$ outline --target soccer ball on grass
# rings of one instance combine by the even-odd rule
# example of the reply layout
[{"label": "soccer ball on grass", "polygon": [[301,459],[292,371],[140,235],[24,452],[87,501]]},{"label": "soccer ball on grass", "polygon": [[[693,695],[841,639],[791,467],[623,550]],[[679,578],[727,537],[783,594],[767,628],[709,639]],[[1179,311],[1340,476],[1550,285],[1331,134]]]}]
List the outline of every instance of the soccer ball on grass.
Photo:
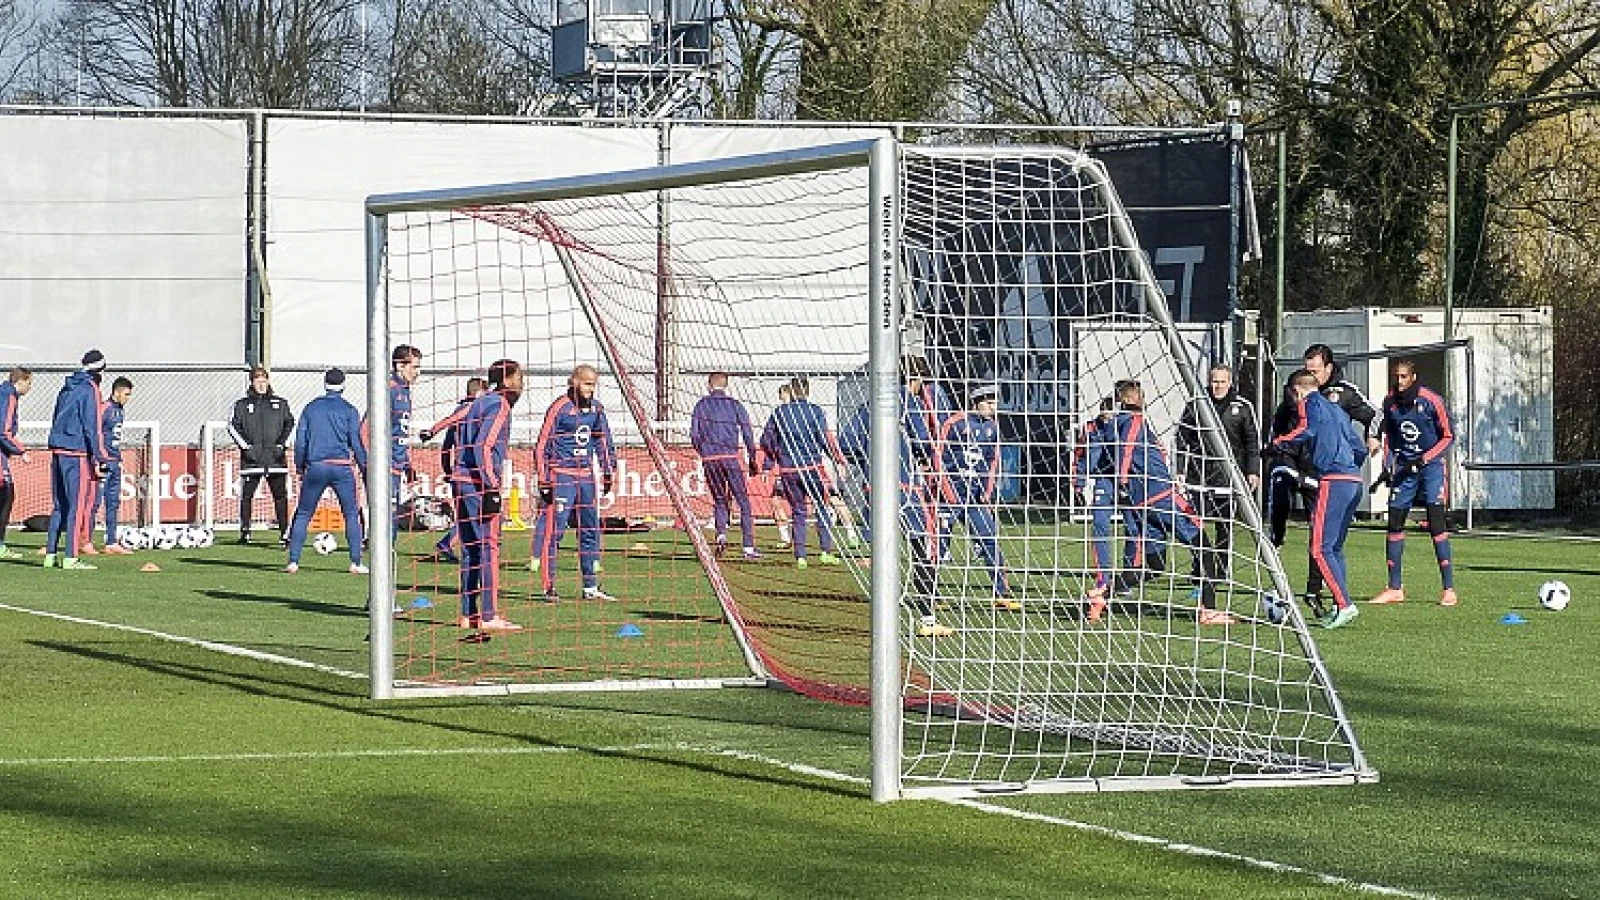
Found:
[{"label": "soccer ball on grass", "polygon": [[1263,617],[1272,624],[1277,625],[1284,624],[1291,616],[1291,604],[1277,597],[1275,593],[1263,593],[1260,600]]},{"label": "soccer ball on grass", "polygon": [[338,549],[337,541],[331,533],[327,532],[321,532],[316,535],[312,543],[313,548],[319,555],[330,555]]},{"label": "soccer ball on grass", "polygon": [[1538,594],[1539,603],[1545,609],[1551,611],[1561,611],[1567,607],[1571,598],[1571,590],[1565,582],[1557,580],[1545,582],[1540,588]]}]

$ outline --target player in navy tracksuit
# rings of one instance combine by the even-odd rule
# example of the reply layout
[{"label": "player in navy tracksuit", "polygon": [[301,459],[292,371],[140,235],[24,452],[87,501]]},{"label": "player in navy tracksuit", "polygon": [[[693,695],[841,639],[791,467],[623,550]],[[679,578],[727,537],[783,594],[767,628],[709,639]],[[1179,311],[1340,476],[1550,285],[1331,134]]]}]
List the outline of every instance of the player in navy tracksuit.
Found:
[{"label": "player in navy tracksuit", "polygon": [[1324,621],[1324,627],[1337,628],[1349,623],[1360,613],[1348,594],[1343,546],[1362,494],[1361,466],[1367,455],[1366,447],[1347,414],[1318,391],[1317,376],[1305,369],[1296,372],[1291,380],[1300,402],[1297,426],[1273,441],[1275,446],[1309,445],[1313,474],[1319,481],[1316,503],[1312,513],[1312,558],[1333,596],[1336,608]]},{"label": "player in navy tracksuit", "polygon": [[[599,497],[613,490],[617,459],[606,414],[595,394],[598,378],[595,367],[580,364],[569,378],[569,390],[553,402],[545,414],[535,449],[535,457],[542,507],[534,529],[533,552],[547,599],[556,599],[555,570],[556,552],[566,527],[569,513],[576,513],[581,577],[584,599],[614,600],[599,587],[597,579],[601,549]],[[598,465],[601,484],[596,486],[595,469]]]},{"label": "player in navy tracksuit", "polygon": [[[1191,550],[1199,562],[1201,596],[1198,622],[1204,625],[1230,625],[1236,621],[1229,613],[1216,609],[1215,590],[1219,566],[1199,520],[1173,475],[1165,451],[1144,416],[1142,388],[1137,381],[1123,381],[1117,386],[1116,395],[1121,408],[1107,425],[1098,430],[1097,439],[1105,444],[1104,450],[1112,454],[1118,497],[1137,516],[1145,547],[1145,565],[1142,569],[1120,573],[1114,583],[1116,591],[1128,592],[1151,575],[1166,569],[1165,547],[1174,536]],[[1088,615],[1090,621],[1097,620],[1105,604],[1091,594]]]},{"label": "player in navy tracksuit", "polygon": [[1020,610],[1021,603],[1013,598],[1004,570],[1005,562],[998,540],[998,523],[994,508],[996,483],[1000,473],[999,430],[995,419],[998,390],[991,386],[981,386],[970,392],[970,412],[949,417],[941,426],[938,439],[941,451],[938,468],[940,498],[940,559],[944,556],[951,526],[958,520],[964,523],[990,573],[993,594],[999,607]]},{"label": "player in navy tracksuit", "polygon": [[97,479],[101,477],[111,461],[104,445],[100,423],[101,399],[98,386],[106,358],[97,350],[89,350],[82,359],[82,368],[68,376],[56,400],[48,442],[51,456],[52,511],[47,533],[44,567],[56,567],[63,536],[65,540],[65,557],[58,563],[62,569],[92,569],[96,567],[78,560],[79,539],[87,531],[87,521],[92,509]]},{"label": "player in navy tracksuit", "polygon": [[5,538],[15,498],[15,477],[10,466],[10,459],[15,457],[22,461],[28,460],[29,449],[17,438],[20,399],[31,391],[33,380],[32,372],[26,368],[18,367],[11,370],[6,381],[0,383],[0,559],[20,559],[23,555],[6,547]]},{"label": "player in navy tracksuit", "polygon": [[[466,394],[450,414],[419,434],[419,438],[425,443],[431,441],[435,435],[443,434],[440,456],[441,468],[445,478],[449,481],[453,468],[453,458],[458,436],[457,430],[475,401],[488,387],[485,379],[474,376],[466,381]],[[460,563],[452,548],[459,536],[459,524],[453,519],[450,528],[435,544],[435,555],[441,560],[453,563]]]},{"label": "player in navy tracksuit", "polygon": [[102,440],[111,461],[96,493],[94,506],[86,520],[91,532],[84,534],[82,548],[92,547],[92,529],[95,516],[103,502],[105,510],[105,552],[114,555],[124,555],[131,552],[118,545],[118,515],[121,501],[122,469],[121,441],[125,412],[125,405],[133,390],[131,379],[119,377],[113,381],[110,399],[101,408]]},{"label": "player in navy tracksuit", "polygon": [[[732,502],[738,503],[743,544],[743,554],[746,559],[758,559],[760,555],[755,546],[753,516],[746,476],[758,474],[757,448],[750,419],[744,405],[727,393],[729,375],[719,372],[709,375],[707,395],[699,400],[691,414],[690,443],[702,459],[707,486],[713,500],[713,518],[718,556],[725,551]],[[741,443],[746,454],[742,462],[740,453]]]},{"label": "player in navy tracksuit", "polygon": [[297,573],[311,518],[326,489],[333,488],[344,519],[351,574],[365,574],[367,570],[361,563],[363,533],[356,493],[358,471],[364,475],[367,465],[367,452],[362,438],[361,417],[355,408],[342,396],[346,375],[336,367],[325,374],[325,394],[309,403],[304,409],[295,436],[295,464],[301,478],[301,489],[289,536],[287,573]]},{"label": "player in navy tracksuit", "polygon": [[792,509],[796,566],[807,567],[806,535],[812,504],[816,504],[820,549],[819,563],[836,566],[841,560],[833,553],[834,542],[828,513],[825,459],[830,457],[842,465],[845,461],[834,437],[828,429],[825,412],[807,399],[809,392],[809,379],[797,376],[790,381],[791,401],[776,406],[767,422],[760,440],[764,469],[777,468],[779,475],[778,490]]},{"label": "player in navy tracksuit", "polygon": [[[1075,487],[1085,499],[1090,509],[1092,546],[1095,568],[1095,582],[1089,597],[1103,600],[1112,590],[1113,525],[1118,509],[1114,453],[1110,451],[1111,443],[1102,439],[1101,430],[1106,429],[1109,436],[1116,402],[1109,396],[1102,400],[1099,416],[1085,424],[1082,442],[1075,450],[1072,476]],[[1131,570],[1144,565],[1142,525],[1134,511],[1124,507],[1121,511],[1125,534],[1123,549],[1123,569]]]},{"label": "player in navy tracksuit", "polygon": [[1393,363],[1394,390],[1383,402],[1383,443],[1386,448],[1385,471],[1391,484],[1387,528],[1387,589],[1371,601],[1377,605],[1404,601],[1402,566],[1405,535],[1404,526],[1411,507],[1424,505],[1442,581],[1441,605],[1449,607],[1458,604],[1453,585],[1452,555],[1447,527],[1448,480],[1446,455],[1455,440],[1444,398],[1417,383],[1415,362],[1404,358]]},{"label": "player in navy tracksuit", "polygon": [[523,374],[519,362],[499,359],[488,368],[488,390],[475,398],[455,429],[454,458],[450,468],[462,545],[460,576],[461,617],[457,625],[481,632],[471,640],[484,640],[487,632],[519,632],[522,627],[505,619],[498,607],[502,512],[502,479],[508,450],[511,414],[523,388]]}]

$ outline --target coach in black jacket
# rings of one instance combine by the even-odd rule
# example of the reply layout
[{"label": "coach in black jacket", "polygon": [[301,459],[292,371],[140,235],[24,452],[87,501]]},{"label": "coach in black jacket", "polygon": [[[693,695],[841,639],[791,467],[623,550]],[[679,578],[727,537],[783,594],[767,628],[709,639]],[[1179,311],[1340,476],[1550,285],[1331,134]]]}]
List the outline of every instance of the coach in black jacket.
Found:
[{"label": "coach in black jacket", "polygon": [[1342,368],[1336,364],[1333,352],[1327,345],[1318,343],[1309,346],[1304,355],[1304,365],[1317,379],[1319,390],[1326,398],[1346,413],[1357,426],[1366,442],[1369,454],[1376,454],[1381,445],[1378,439],[1380,420],[1377,412],[1357,386],[1344,378]]},{"label": "coach in black jacket", "polygon": [[234,404],[229,430],[241,453],[240,544],[250,542],[252,500],[261,480],[266,479],[272,495],[279,534],[279,548],[287,547],[288,509],[286,449],[294,428],[295,420],[289,403],[273,392],[268,371],[259,365],[251,370],[251,385],[248,393]]},{"label": "coach in black jacket", "polygon": [[[1175,445],[1183,460],[1186,478],[1203,521],[1215,523],[1216,539],[1212,544],[1223,557],[1214,571],[1225,574],[1228,570],[1227,555],[1231,550],[1232,523],[1236,513],[1236,501],[1229,466],[1206,446],[1202,430],[1203,424],[1197,406],[1191,403],[1180,419]],[[1254,491],[1260,483],[1262,445],[1258,415],[1253,404],[1239,395],[1233,383],[1232,369],[1218,365],[1208,371],[1209,396],[1194,403],[1211,402],[1235,463],[1243,473],[1250,489]],[[1199,576],[1198,556],[1193,574]]]}]

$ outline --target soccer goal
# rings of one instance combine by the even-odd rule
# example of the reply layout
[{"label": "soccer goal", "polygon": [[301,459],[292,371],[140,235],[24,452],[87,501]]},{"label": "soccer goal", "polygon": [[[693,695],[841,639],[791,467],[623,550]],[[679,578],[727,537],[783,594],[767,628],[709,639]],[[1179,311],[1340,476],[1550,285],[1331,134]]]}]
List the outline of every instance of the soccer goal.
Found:
[{"label": "soccer goal", "polygon": [[[1080,152],[1055,148],[923,149],[884,139],[598,175],[368,198],[371,396],[385,396],[389,349],[404,342],[423,349],[429,370],[413,389],[413,433],[457,408],[468,375],[510,358],[526,370],[512,425],[540,436],[512,443],[503,464],[507,527],[495,548],[498,612],[521,630],[488,632],[457,608],[461,573],[436,530],[372,534],[372,688],[374,697],[771,685],[830,702],[871,705],[874,798],[1044,791],[1352,783],[1374,779],[1301,613],[1278,598],[1293,597],[1190,358],[1101,166]],[[1193,465],[1222,473],[1236,503],[1199,506],[1158,490],[1160,473]],[[608,426],[563,404],[575,371],[592,365]],[[743,404],[761,453],[746,452],[734,413],[695,413],[711,386]],[[389,517],[388,446],[373,446],[368,492],[374,522]],[[570,485],[539,506],[541,465],[559,455]],[[441,477],[438,441],[409,449],[421,481]],[[1116,440],[1085,437],[1102,421],[1121,426]],[[388,433],[388,409],[372,408],[373,433]],[[735,494],[725,514],[712,499],[723,484]],[[1181,459],[1169,456],[1190,413]]]}]

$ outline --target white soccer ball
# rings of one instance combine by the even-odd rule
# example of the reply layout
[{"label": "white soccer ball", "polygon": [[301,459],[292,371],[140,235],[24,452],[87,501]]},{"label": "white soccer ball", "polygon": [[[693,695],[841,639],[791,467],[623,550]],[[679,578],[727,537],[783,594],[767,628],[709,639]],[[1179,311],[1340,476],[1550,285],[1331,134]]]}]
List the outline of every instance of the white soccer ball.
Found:
[{"label": "white soccer ball", "polygon": [[191,533],[194,535],[195,547],[200,548],[205,548],[213,546],[215,542],[215,534],[212,528],[202,526],[191,529]]},{"label": "white soccer ball", "polygon": [[1260,600],[1263,618],[1275,625],[1281,625],[1291,618],[1291,601],[1286,601],[1277,597],[1275,593],[1263,593]]},{"label": "white soccer ball", "polygon": [[164,525],[155,530],[154,547],[161,550],[170,550],[178,545],[182,531],[177,527]]},{"label": "white soccer ball", "polygon": [[1541,586],[1538,593],[1539,603],[1544,609],[1552,611],[1561,611],[1567,607],[1571,598],[1571,590],[1565,582],[1557,580],[1553,580],[1545,583]]},{"label": "white soccer ball", "polygon": [[118,536],[118,544],[129,551],[143,549],[143,536],[140,529],[131,527],[119,529]]},{"label": "white soccer ball", "polygon": [[328,532],[321,532],[316,535],[312,543],[313,548],[319,555],[329,555],[333,553],[338,549],[338,544],[334,536]]},{"label": "white soccer ball", "polygon": [[177,547],[185,549],[192,549],[198,546],[198,529],[185,527],[180,531],[177,542]]}]

